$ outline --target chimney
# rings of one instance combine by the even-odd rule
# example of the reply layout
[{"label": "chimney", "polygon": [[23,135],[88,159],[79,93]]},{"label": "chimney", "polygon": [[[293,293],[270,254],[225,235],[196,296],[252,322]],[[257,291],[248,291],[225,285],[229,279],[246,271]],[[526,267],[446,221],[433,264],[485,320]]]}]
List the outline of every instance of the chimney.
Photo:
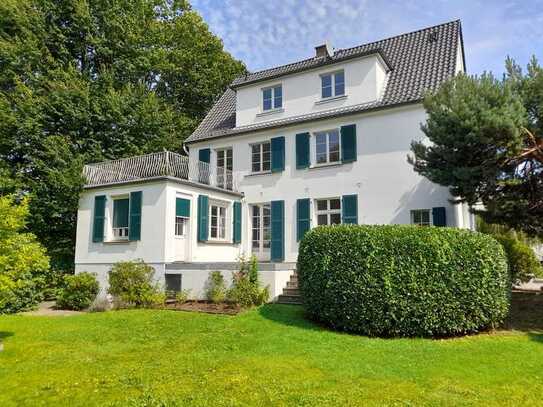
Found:
[{"label": "chimney", "polygon": [[333,49],[329,43],[325,42],[326,43],[315,47],[316,54],[316,58],[328,58],[332,56],[333,56]]}]

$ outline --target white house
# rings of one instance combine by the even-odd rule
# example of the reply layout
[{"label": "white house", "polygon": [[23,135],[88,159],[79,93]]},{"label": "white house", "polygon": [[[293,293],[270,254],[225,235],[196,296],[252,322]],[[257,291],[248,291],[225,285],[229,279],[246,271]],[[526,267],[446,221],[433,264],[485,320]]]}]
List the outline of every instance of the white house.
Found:
[{"label": "white house", "polygon": [[239,256],[255,254],[260,261],[261,281],[269,285],[274,298],[281,294],[295,267],[299,241],[306,231],[318,225],[346,223],[365,224],[414,224],[474,228],[473,218],[465,205],[453,205],[447,189],[433,184],[413,171],[407,160],[412,140],[425,140],[421,128],[426,116],[421,102],[425,92],[434,90],[444,81],[465,69],[461,26],[459,20],[348,49],[334,50],[328,45],[317,46],[313,58],[245,75],[234,80],[184,145],[189,157],[167,152],[86,166],[87,185],[81,196],[78,218],[75,270],[96,272],[104,285],[111,265],[120,260],[141,259],[153,265],[157,277],[171,288],[191,289],[193,297],[201,297],[210,270],[222,270],[228,280]]}]

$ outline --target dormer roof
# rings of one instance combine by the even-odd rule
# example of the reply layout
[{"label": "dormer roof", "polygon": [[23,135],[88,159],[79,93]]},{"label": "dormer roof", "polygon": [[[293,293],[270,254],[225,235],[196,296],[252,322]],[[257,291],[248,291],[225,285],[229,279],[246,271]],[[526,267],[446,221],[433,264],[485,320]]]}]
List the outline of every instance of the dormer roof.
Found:
[{"label": "dormer roof", "polygon": [[[420,103],[425,92],[436,90],[440,84],[455,75],[457,56],[459,41],[462,42],[461,22],[456,20],[450,22],[351,48],[336,50],[330,58],[311,58],[290,64],[252,73],[236,78],[211,109],[195,131],[184,143],[189,143],[261,130],[362,112],[372,110],[387,108],[410,103]],[[389,70],[386,89],[382,97],[377,101],[360,105],[348,106],[309,114],[236,127],[236,97],[235,88],[292,74],[326,65],[342,62],[349,59],[362,57],[376,53],[384,62]]]}]

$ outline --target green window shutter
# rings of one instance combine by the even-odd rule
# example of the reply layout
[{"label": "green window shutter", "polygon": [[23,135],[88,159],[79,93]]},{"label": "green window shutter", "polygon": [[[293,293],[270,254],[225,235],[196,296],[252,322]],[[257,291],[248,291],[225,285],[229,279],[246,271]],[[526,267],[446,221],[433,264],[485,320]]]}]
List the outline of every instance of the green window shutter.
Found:
[{"label": "green window shutter", "polygon": [[310,164],[310,134],[306,132],[307,133],[302,133],[296,134],[296,168],[301,169],[308,168]]},{"label": "green window shutter", "polygon": [[204,149],[200,149],[199,152],[199,161],[210,163],[210,149],[208,148]]},{"label": "green window shutter", "polygon": [[102,242],[104,239],[104,230],[105,210],[106,198],[105,194],[100,196],[95,196],[94,207],[93,227],[92,238],[92,242]]},{"label": "green window shutter", "polygon": [[444,207],[435,207],[432,209],[433,225],[435,226],[442,227],[447,226],[446,215],[446,208]]},{"label": "green window shutter", "polygon": [[357,195],[344,195],[342,198],[342,223],[347,224],[358,224],[357,207]]},{"label": "green window shutter", "polygon": [[297,199],[297,241],[301,240],[306,232],[310,229],[310,199]]},{"label": "green window shutter", "polygon": [[357,147],[356,126],[354,123],[353,125],[341,126],[341,158],[344,163],[348,162],[352,162],[357,160]]},{"label": "green window shutter", "polygon": [[272,201],[271,204],[271,262],[280,262],[284,260],[284,201]]},{"label": "green window shutter", "polygon": [[208,225],[209,201],[208,196],[204,195],[199,195],[198,200],[198,241],[204,242],[208,240]]},{"label": "green window shutter", "polygon": [[141,236],[141,221],[142,199],[142,192],[140,191],[130,192],[130,204],[129,235],[129,240],[133,241],[140,240]]},{"label": "green window shutter", "polygon": [[237,243],[241,243],[242,223],[242,213],[241,202],[234,202],[233,205],[233,242],[237,244]]},{"label": "green window shutter", "polygon": [[190,217],[190,200],[181,198],[176,198],[176,216],[183,217]]},{"label": "green window shutter", "polygon": [[271,172],[279,172],[285,170],[285,139],[282,135],[281,137],[276,137],[271,139]]}]

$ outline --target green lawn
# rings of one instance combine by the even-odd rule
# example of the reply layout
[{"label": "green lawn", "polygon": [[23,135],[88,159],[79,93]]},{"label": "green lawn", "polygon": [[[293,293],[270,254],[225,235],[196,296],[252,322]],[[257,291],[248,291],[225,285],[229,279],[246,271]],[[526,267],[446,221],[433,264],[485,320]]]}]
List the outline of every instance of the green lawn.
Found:
[{"label": "green lawn", "polygon": [[413,339],[373,339],[328,331],[305,321],[301,307],[269,305],[234,317],[182,312],[150,310],[121,311],[64,317],[0,316],[0,335],[3,339],[4,351],[0,353],[0,406],[76,405],[197,405],[201,406],[270,405],[314,406],[321,405],[537,405],[543,398],[543,333],[511,331],[445,340]]}]

